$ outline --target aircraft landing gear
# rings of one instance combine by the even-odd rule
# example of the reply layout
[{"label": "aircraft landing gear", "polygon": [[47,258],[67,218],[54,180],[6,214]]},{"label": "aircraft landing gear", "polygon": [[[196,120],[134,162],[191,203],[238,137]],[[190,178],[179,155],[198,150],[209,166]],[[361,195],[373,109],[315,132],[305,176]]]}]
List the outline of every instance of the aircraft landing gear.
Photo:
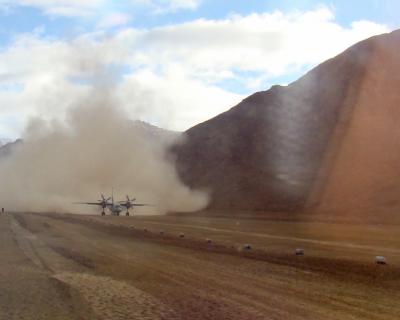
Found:
[{"label": "aircraft landing gear", "polygon": [[105,212],[103,210],[101,214],[103,216],[105,216]]},{"label": "aircraft landing gear", "polygon": [[126,213],[126,216],[129,216],[130,215],[128,210]]}]

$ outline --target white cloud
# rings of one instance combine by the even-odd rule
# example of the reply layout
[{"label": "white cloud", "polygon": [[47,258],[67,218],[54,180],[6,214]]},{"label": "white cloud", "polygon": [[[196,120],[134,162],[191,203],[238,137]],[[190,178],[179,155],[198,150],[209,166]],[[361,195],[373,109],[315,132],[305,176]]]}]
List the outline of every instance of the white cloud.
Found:
[{"label": "white cloud", "polygon": [[387,32],[387,27],[371,22],[354,22],[350,28],[342,27],[334,21],[333,13],[325,8],[307,12],[299,12],[286,15],[279,12],[242,16],[236,15],[224,20],[199,20],[179,25],[156,28],[138,33],[134,29],[130,38],[126,33],[126,38],[131,39],[140,51],[141,57],[146,57],[147,61],[161,64],[171,61],[180,61],[195,70],[209,69],[214,70],[223,70],[236,69],[244,71],[261,71],[274,76],[281,75],[285,73],[291,68],[307,64],[315,64],[333,56],[358,41],[372,35]]},{"label": "white cloud", "polygon": [[138,118],[165,127],[177,130],[184,130],[200,122],[210,118],[226,110],[241,101],[244,97],[241,95],[226,91],[218,87],[206,84],[191,77],[178,65],[171,65],[161,74],[156,74],[152,69],[146,69],[127,76],[121,86],[118,87],[118,97],[127,110],[131,112],[133,118]]},{"label": "white cloud", "polygon": [[[61,115],[82,96],[90,82],[100,79],[105,65],[119,66],[125,75],[116,80],[115,91],[122,105],[129,110],[131,115],[171,129],[183,129],[205,120],[235,105],[242,97],[238,92],[266,89],[264,85],[297,70],[305,70],[339,53],[352,44],[370,36],[388,31],[387,27],[368,21],[358,21],[345,28],[336,23],[332,11],[323,7],[314,11],[285,14],[278,12],[243,16],[237,15],[221,20],[198,20],[187,23],[145,30],[133,29],[123,29],[112,35],[100,32],[83,35],[70,41],[44,38],[41,33],[21,35],[8,47],[0,51],[0,94],[0,117],[11,119],[19,117],[21,124],[31,115],[41,113],[53,118]],[[225,80],[236,81],[236,85],[241,85],[243,90],[228,90]],[[19,90],[4,90],[4,88],[19,88]]]},{"label": "white cloud", "polygon": [[126,25],[130,20],[131,19],[129,15],[119,12],[114,12],[107,15],[101,19],[97,25],[98,28],[104,29],[121,26]]}]

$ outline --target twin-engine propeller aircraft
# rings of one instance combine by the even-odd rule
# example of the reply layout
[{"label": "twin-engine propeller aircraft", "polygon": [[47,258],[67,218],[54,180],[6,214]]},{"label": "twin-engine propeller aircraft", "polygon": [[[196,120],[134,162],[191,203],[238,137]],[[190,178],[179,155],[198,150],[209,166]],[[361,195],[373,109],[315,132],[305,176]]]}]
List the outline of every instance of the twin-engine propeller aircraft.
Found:
[{"label": "twin-engine propeller aircraft", "polygon": [[96,202],[79,202],[75,204],[80,204],[93,205],[100,206],[102,209],[102,216],[106,215],[105,211],[107,208],[110,212],[112,216],[113,215],[119,216],[122,211],[126,208],[126,216],[130,216],[129,210],[134,208],[136,206],[151,206],[148,204],[143,204],[135,203],[136,199],[135,198],[131,199],[127,196],[126,195],[127,200],[126,201],[122,201],[114,202],[114,199],[113,194],[111,197],[105,198],[103,194],[101,194],[101,199]]}]

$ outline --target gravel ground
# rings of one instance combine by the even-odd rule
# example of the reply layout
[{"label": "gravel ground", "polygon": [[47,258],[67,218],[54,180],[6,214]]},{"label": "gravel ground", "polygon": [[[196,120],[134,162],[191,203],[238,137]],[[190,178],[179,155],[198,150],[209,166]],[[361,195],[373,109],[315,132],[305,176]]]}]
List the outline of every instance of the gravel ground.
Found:
[{"label": "gravel ground", "polygon": [[[145,227],[146,221],[119,219],[63,215],[5,214],[0,216],[0,253],[2,258],[0,268],[0,319],[358,319],[397,319],[400,312],[400,269],[393,265],[379,266],[356,259],[351,260],[315,256],[303,257],[264,251],[261,242],[268,248],[268,241],[295,241],[282,234],[281,238],[253,236],[258,242],[255,249],[243,250],[237,246],[245,235],[246,229],[226,235],[225,227],[208,220],[207,225],[214,232],[212,243],[205,241],[204,233],[211,231],[206,229],[197,230],[192,226],[180,228],[185,237],[178,237],[176,221],[168,225],[163,217],[163,234],[155,229],[155,219]],[[345,246],[346,250],[366,250],[365,247]],[[220,242],[218,234],[224,235]],[[319,240],[310,244],[317,246]],[[258,227],[257,234],[263,231]]]}]

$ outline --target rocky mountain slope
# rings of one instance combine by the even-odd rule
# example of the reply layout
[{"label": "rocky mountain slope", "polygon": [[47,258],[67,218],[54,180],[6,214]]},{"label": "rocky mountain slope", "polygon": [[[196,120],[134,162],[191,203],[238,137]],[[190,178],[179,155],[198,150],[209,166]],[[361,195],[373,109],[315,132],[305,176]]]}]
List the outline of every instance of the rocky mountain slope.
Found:
[{"label": "rocky mountain slope", "polygon": [[400,207],[400,52],[400,30],[391,33],[371,38],[356,44],[341,54],[321,64],[296,81],[286,87],[274,86],[270,90],[254,94],[227,112],[188,130],[186,142],[174,148],[178,171],[183,181],[192,187],[209,190],[212,197],[210,208],[297,211],[307,209],[339,212],[370,208],[395,209]]},{"label": "rocky mountain slope", "polygon": [[8,155],[11,154],[12,150],[21,143],[22,143],[22,140],[19,139],[13,142],[11,142],[5,143],[6,144],[0,146],[0,158]]}]

